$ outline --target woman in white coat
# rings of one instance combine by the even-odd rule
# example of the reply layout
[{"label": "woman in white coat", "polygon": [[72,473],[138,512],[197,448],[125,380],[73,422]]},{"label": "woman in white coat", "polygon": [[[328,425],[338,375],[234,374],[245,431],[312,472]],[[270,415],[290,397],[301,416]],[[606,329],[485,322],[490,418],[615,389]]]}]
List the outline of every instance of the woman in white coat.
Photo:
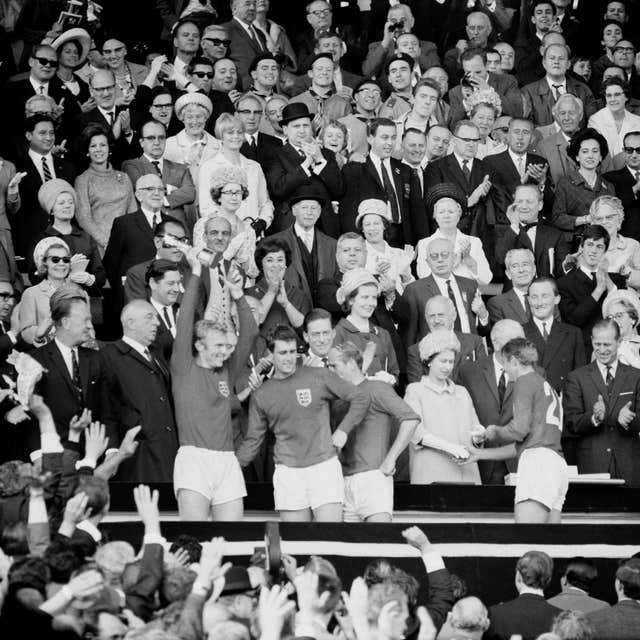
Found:
[{"label": "woman in white coat", "polygon": [[640,130],[640,117],[626,110],[626,105],[630,97],[630,90],[628,84],[617,77],[613,77],[603,81],[602,90],[606,105],[589,118],[588,126],[594,128],[604,136],[608,144],[611,157],[622,152],[624,138],[627,133]]},{"label": "woman in white coat", "polygon": [[419,241],[417,247],[417,273],[420,278],[428,277],[432,272],[427,262],[427,249],[430,242],[436,238],[444,238],[453,243],[455,255],[453,274],[475,280],[478,284],[485,285],[491,282],[493,275],[482,246],[482,241],[478,238],[464,234],[457,227],[462,214],[462,207],[466,205],[464,194],[455,185],[448,183],[443,183],[435,188],[430,195],[430,199],[433,204],[433,217],[439,228],[432,235]]}]

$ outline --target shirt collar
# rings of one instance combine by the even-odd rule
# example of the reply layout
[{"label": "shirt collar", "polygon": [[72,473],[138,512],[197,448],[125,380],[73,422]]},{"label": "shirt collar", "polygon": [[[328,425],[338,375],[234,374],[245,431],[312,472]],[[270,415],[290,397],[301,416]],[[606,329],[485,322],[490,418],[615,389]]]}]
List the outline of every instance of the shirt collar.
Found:
[{"label": "shirt collar", "polygon": [[606,378],[607,366],[610,367],[611,376],[615,377],[617,369],[618,363],[618,358],[614,362],[608,365],[604,365],[599,362],[596,359],[596,363],[601,374],[604,380]]},{"label": "shirt collar", "polygon": [[[547,332],[550,333],[554,321],[553,314],[548,319],[544,320]],[[533,321],[538,328],[541,334],[543,333],[542,321],[540,319],[533,317]]]},{"label": "shirt collar", "polygon": [[154,307],[159,314],[163,313],[164,309],[168,307],[168,305],[164,305],[157,301],[151,296],[150,296],[149,300],[150,304]]},{"label": "shirt collar", "polygon": [[473,165],[473,159],[467,159],[460,156],[454,152],[453,153],[453,154],[457,161],[461,168],[464,161],[468,162],[469,170],[471,170]]},{"label": "shirt collar", "polygon": [[518,163],[518,162],[521,157],[524,161],[526,166],[527,155],[526,151],[522,154],[519,155],[514,152],[513,152],[511,148],[508,148],[508,152],[512,160],[517,167]]},{"label": "shirt collar", "polygon": [[[28,153],[31,159],[41,164],[43,156],[48,162],[52,162],[53,158],[51,151],[44,155],[37,152],[29,148]],[[40,164],[38,164],[38,169],[40,169]]]},{"label": "shirt collar", "polygon": [[102,535],[100,531],[93,523],[88,520],[83,520],[76,525],[76,529],[81,530],[88,534],[96,543],[100,543],[102,539]]},{"label": "shirt collar", "polygon": [[36,93],[36,94],[40,94],[39,89],[41,86],[45,87],[46,93],[48,94],[49,81],[42,82],[35,79],[30,75],[29,77],[29,81],[31,85],[34,89]]},{"label": "shirt collar", "polygon": [[297,236],[304,239],[305,238],[310,234],[313,238],[315,229],[313,228],[309,230],[308,231],[303,229],[296,221],[294,224],[294,230]]},{"label": "shirt collar", "polygon": [[122,340],[136,351],[141,355],[146,358],[145,351],[148,351],[148,347],[146,347],[134,339],[129,336],[123,335]]},{"label": "shirt collar", "polygon": [[435,274],[432,272],[431,276],[432,275],[437,284],[441,284],[444,287],[446,287],[446,282],[451,280],[452,286],[455,281],[455,277],[453,273],[453,271],[448,278],[444,278]]},{"label": "shirt collar", "polygon": [[114,121],[115,119],[116,111],[116,107],[115,105],[110,109],[105,109],[99,106],[97,107],[100,113],[108,120],[108,116],[111,114],[115,115],[114,116]]},{"label": "shirt collar", "polygon": [[152,222],[156,215],[159,219],[161,216],[161,211],[154,212],[148,209],[147,209],[141,205],[140,209],[147,219],[149,223],[151,227],[152,225],[153,227]]},{"label": "shirt collar", "polygon": [[452,395],[455,391],[455,384],[449,379],[447,380],[445,385],[442,387],[436,385],[426,374],[422,377],[422,381],[425,386],[436,393],[441,394],[447,393]]},{"label": "shirt collar", "polygon": [[162,169],[163,163],[163,159],[162,157],[155,159],[146,154],[143,154],[143,156],[148,162],[153,163],[159,163],[160,168]]},{"label": "shirt collar", "polygon": [[[504,369],[503,365],[497,360],[495,353],[492,355],[494,367],[496,372],[496,375],[499,377]],[[505,377],[506,375],[506,370],[505,372]]]},{"label": "shirt collar", "polygon": [[559,85],[563,90],[566,94],[567,88],[567,81],[565,76],[565,79],[561,82],[555,82],[551,80],[548,76],[545,76],[545,79],[548,85],[550,90],[553,91],[554,89],[553,85]]}]

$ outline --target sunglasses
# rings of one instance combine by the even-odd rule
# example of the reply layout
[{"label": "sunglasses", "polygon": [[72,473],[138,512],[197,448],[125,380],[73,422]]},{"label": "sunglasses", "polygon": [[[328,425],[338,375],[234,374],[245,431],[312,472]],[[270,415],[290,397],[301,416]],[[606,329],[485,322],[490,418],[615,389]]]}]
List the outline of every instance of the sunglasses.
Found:
[{"label": "sunglasses", "polygon": [[71,260],[71,258],[67,256],[61,257],[63,256],[48,256],[47,259],[51,261],[53,264],[57,264],[61,262],[65,264],[69,264]]},{"label": "sunglasses", "polygon": [[44,66],[48,66],[54,68],[58,67],[58,62],[57,60],[53,60],[43,57],[35,56],[34,58],[40,65]]},{"label": "sunglasses", "polygon": [[630,155],[634,153],[639,154],[640,154],[640,147],[625,146],[624,148],[624,152]]},{"label": "sunglasses", "polygon": [[209,72],[193,71],[191,75],[195,76],[202,79],[203,78],[211,79],[215,76],[213,72]]},{"label": "sunglasses", "polygon": [[229,47],[231,43],[231,40],[229,39],[207,38],[204,38],[204,41],[208,41],[209,42],[214,46],[220,46]]}]

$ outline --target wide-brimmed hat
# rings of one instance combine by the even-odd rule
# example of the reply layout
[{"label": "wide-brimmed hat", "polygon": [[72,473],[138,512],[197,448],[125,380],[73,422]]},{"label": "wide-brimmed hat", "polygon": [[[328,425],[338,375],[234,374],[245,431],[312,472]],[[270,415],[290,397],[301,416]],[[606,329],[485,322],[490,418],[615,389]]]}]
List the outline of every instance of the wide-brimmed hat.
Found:
[{"label": "wide-brimmed hat", "polygon": [[207,117],[211,116],[213,109],[212,101],[204,94],[197,92],[183,94],[176,102],[175,109],[176,117],[180,118],[181,113],[184,108],[189,105],[194,104],[202,106],[207,112]]},{"label": "wide-brimmed hat", "polygon": [[463,211],[466,210],[467,203],[465,194],[457,185],[447,182],[443,182],[429,189],[426,200],[429,210],[432,211],[438,201],[444,198],[449,198],[454,200],[462,207]]},{"label": "wide-brimmed hat", "polygon": [[78,66],[81,66],[86,60],[89,54],[91,47],[91,37],[88,32],[84,29],[76,27],[68,30],[64,32],[60,35],[51,43],[51,47],[57,51],[66,43],[70,41],[77,41],[80,45],[81,51]]},{"label": "wide-brimmed hat", "polygon": [[302,118],[308,118],[312,120],[314,116],[310,113],[306,104],[299,102],[295,102],[287,105],[283,108],[282,115],[279,124],[282,126],[287,124],[292,121]]},{"label": "wide-brimmed hat", "polygon": [[341,285],[336,292],[336,301],[342,306],[348,297],[361,286],[368,285],[374,285],[378,286],[379,283],[371,272],[364,268],[356,268],[346,272],[343,276]]}]

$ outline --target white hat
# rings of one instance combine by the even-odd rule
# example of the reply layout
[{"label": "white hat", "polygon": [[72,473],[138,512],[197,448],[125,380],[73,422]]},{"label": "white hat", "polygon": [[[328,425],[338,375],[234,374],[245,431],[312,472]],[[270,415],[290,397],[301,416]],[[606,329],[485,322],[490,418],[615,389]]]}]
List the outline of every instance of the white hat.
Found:
[{"label": "white hat", "polygon": [[611,292],[604,300],[602,310],[602,316],[606,318],[609,315],[611,306],[618,302],[625,302],[631,305],[634,309],[639,320],[640,320],[640,298],[634,290],[628,289],[619,290],[619,289]]},{"label": "white hat", "polygon": [[435,355],[444,351],[451,350],[457,352],[460,350],[460,342],[453,331],[442,329],[438,329],[431,332],[420,341],[418,347],[421,361],[429,361]]},{"label": "white hat", "polygon": [[84,29],[76,27],[68,30],[64,32],[53,41],[50,46],[57,51],[66,43],[74,40],[78,42],[81,48],[78,66],[81,66],[86,60],[89,54],[91,47],[91,37],[88,32]]},{"label": "white hat", "polygon": [[341,306],[345,302],[349,295],[355,291],[361,286],[370,284],[378,286],[378,282],[374,276],[366,268],[356,268],[347,272],[343,276],[342,283],[336,292],[336,300]]},{"label": "white hat", "polygon": [[362,201],[358,207],[358,213],[355,222],[356,228],[359,228],[359,223],[363,217],[369,214],[373,214],[378,215],[388,222],[392,221],[389,211],[388,205],[384,200],[370,198]]},{"label": "white hat", "polygon": [[211,116],[213,108],[211,100],[204,94],[197,92],[183,94],[176,102],[175,105],[175,112],[177,117],[180,118],[182,110],[187,106],[191,104],[196,104],[202,106],[207,112],[207,117]]}]

